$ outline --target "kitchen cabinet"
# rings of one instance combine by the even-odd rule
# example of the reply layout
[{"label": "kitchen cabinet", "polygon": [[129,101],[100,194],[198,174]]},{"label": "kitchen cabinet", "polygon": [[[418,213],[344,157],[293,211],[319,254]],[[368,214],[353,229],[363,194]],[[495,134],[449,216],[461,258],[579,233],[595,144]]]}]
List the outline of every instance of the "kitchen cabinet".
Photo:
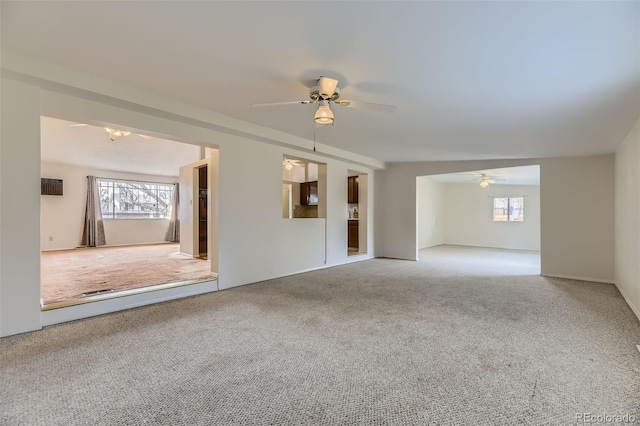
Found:
[{"label": "kitchen cabinet", "polygon": [[305,182],[300,184],[300,205],[318,205],[318,190],[317,188],[318,184],[317,180],[312,182]]},{"label": "kitchen cabinet", "polygon": [[358,203],[358,176],[350,176],[352,177],[348,177],[348,203]]},{"label": "kitchen cabinet", "polygon": [[348,248],[359,249],[359,221],[350,219],[348,222]]}]

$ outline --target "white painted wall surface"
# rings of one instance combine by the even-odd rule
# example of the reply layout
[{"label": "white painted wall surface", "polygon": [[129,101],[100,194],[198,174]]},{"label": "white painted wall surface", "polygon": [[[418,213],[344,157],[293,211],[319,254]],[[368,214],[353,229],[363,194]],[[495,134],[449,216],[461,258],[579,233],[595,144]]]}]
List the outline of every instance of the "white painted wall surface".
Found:
[{"label": "white painted wall surface", "polygon": [[[589,280],[613,282],[613,155],[589,157],[548,159],[466,161],[444,162],[391,163],[385,170],[376,171],[376,177],[384,181],[384,186],[378,186],[376,196],[385,200],[377,205],[376,216],[376,255],[413,260],[417,259],[416,192],[416,176],[423,176],[539,164],[541,168],[540,202],[541,206],[541,270],[543,275],[561,276]],[[580,216],[568,213],[576,210],[580,212]]]},{"label": "white painted wall surface", "polygon": [[180,252],[189,255],[194,255],[193,249],[194,247],[194,236],[193,232],[194,226],[194,205],[194,187],[193,166],[182,166],[179,172],[180,196],[179,206],[180,214]]},{"label": "white painted wall surface", "polygon": [[640,119],[618,148],[615,155],[615,283],[640,320],[640,171]]},{"label": "white painted wall surface", "polygon": [[418,249],[444,244],[444,232],[446,224],[445,207],[445,184],[437,182],[427,177],[417,177],[416,185],[417,201],[418,241]]},{"label": "white painted wall surface", "polygon": [[548,159],[541,162],[541,267],[543,275],[574,278],[602,282],[613,282],[614,276],[614,155],[576,158]]},{"label": "white painted wall surface", "polygon": [[[486,188],[482,188],[477,184],[459,184],[449,183],[444,185],[445,201],[445,215],[446,219],[444,237],[444,244],[523,250],[540,250],[540,186],[500,185],[490,185]],[[492,217],[493,207],[493,197],[519,197],[524,195],[524,222],[494,222]]]},{"label": "white painted wall surface", "polygon": [[2,255],[0,259],[0,336],[15,334],[40,328],[40,189],[40,90],[34,86],[10,80],[3,79],[1,83],[0,150],[0,251]]},{"label": "white painted wall surface", "polygon": [[198,235],[198,222],[199,214],[198,207],[199,187],[197,183],[199,179],[198,167],[210,166],[210,159],[204,159],[180,167],[179,176],[179,182],[181,187],[180,194],[180,252],[192,256],[199,256],[199,240],[196,236]]},{"label": "white painted wall surface", "polygon": [[[41,231],[40,242],[42,250],[55,250],[72,249],[78,247],[81,239],[86,200],[86,189],[87,181],[86,176],[91,175],[107,178],[135,180],[168,183],[174,183],[178,181],[178,177],[155,176],[100,170],[53,163],[41,162],[41,177],[63,179],[63,196],[41,196]],[[107,246],[164,242],[170,220],[156,219],[105,219],[104,223]],[[53,237],[53,241],[49,241],[49,237]]]},{"label": "white painted wall surface", "polygon": [[367,220],[369,211],[368,204],[368,175],[364,174],[360,174],[358,178],[358,192],[359,190],[358,199],[358,235],[359,253],[367,253],[368,245],[368,225]]},{"label": "white painted wall surface", "polygon": [[[32,70],[43,78],[36,84],[15,82],[16,75],[2,78],[2,175],[0,248],[2,252],[0,275],[0,336],[40,328],[39,289],[40,220],[40,176],[39,123],[41,114],[83,123],[105,123],[135,129],[142,133],[219,148],[218,204],[212,207],[218,219],[218,229],[211,232],[218,241],[218,257],[219,287],[223,289],[347,262],[346,235],[346,171],[355,168],[372,176],[374,170],[359,163],[337,160],[340,150],[318,144],[317,154],[297,138],[217,115],[182,103],[71,70],[62,70],[40,64]],[[287,154],[326,164],[326,219],[281,219],[282,157]],[[231,126],[245,126],[247,134],[259,132],[280,141],[288,147],[268,144],[218,130],[227,123]],[[73,85],[77,81],[85,92],[47,83],[49,77]],[[373,229],[374,213],[369,211],[369,229]],[[372,248],[375,240],[371,231],[368,240]],[[369,189],[374,190],[374,179],[369,179]],[[218,119],[216,127],[205,120]],[[119,100],[127,100],[126,110]],[[300,149],[290,148],[299,143]],[[358,160],[366,158],[354,155]]]}]

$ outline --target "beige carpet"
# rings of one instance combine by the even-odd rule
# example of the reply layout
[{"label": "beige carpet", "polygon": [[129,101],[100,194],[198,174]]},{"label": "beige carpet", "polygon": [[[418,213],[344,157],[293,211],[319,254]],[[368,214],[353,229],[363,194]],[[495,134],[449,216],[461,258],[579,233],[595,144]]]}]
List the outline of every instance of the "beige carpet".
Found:
[{"label": "beige carpet", "polygon": [[179,243],[163,244],[68,250],[63,251],[41,252],[41,296],[45,305],[58,302],[82,298],[84,293],[108,289],[117,291],[140,288],[154,285],[211,278],[210,263],[205,260],[192,258],[179,253]]},{"label": "beige carpet", "polygon": [[576,413],[640,416],[640,334],[640,323],[613,285],[545,278],[528,273],[540,267],[537,254],[464,248],[438,247],[421,251],[421,262],[380,259],[355,263],[46,328],[41,331],[0,339],[0,425],[112,425],[509,425],[576,425]]}]

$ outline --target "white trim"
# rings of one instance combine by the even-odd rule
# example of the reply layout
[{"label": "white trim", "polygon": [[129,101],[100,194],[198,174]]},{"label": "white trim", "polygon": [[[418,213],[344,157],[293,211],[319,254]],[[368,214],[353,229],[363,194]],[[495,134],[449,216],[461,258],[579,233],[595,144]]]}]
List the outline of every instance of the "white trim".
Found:
[{"label": "white trim", "polygon": [[362,253],[360,254],[355,254],[347,257],[346,263],[348,264],[366,260],[370,260],[374,258],[374,256],[370,254],[366,253]]},{"label": "white trim", "polygon": [[[173,244],[176,242],[166,241],[159,241],[161,242],[155,241],[157,242],[149,242],[122,244],[105,245],[101,246],[94,247],[84,246],[78,246],[71,248],[44,249],[41,249],[41,252],[66,251],[80,250],[98,248],[107,248],[126,247],[139,246],[156,245],[169,244]],[[165,220],[169,223],[169,219],[162,219]]]},{"label": "white trim", "polygon": [[258,281],[249,282],[227,286],[221,286],[220,291],[243,286],[248,285],[256,284],[281,278],[289,277],[292,276],[306,273],[320,270],[343,265],[342,263],[336,263],[338,264],[324,265],[320,266],[297,271],[289,273],[282,275],[275,276],[268,278],[261,279]]},{"label": "white trim", "polygon": [[[623,290],[618,284],[614,284],[623,297],[626,302],[635,314],[640,321],[640,309],[633,304],[630,299]],[[640,346],[639,349],[640,351]]]},{"label": "white trim", "polygon": [[25,328],[21,325],[20,327],[7,327],[1,330],[0,338],[8,337],[9,336],[21,334],[36,331],[38,331],[42,329],[42,325],[40,325],[36,327],[31,327]]},{"label": "white trim", "polygon": [[41,312],[41,322],[42,326],[46,326],[86,318],[133,308],[162,302],[216,291],[216,281],[210,281],[131,295],[61,308],[44,311]]},{"label": "white trim", "polygon": [[575,276],[562,275],[552,274],[547,274],[541,273],[540,275],[544,277],[553,278],[567,279],[581,281],[600,283],[607,284],[614,284],[614,281],[600,278],[595,278]]}]

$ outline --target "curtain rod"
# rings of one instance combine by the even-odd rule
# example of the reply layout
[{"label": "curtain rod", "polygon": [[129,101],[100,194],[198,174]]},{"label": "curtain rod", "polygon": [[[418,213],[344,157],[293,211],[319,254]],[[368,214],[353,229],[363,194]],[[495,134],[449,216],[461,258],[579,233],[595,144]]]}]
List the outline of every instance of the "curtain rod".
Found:
[{"label": "curtain rod", "polygon": [[[94,176],[98,179],[104,179],[116,181],[123,181],[141,183],[154,183],[154,184],[158,183],[160,184],[175,185],[178,183],[176,182],[170,183],[164,182],[158,182],[139,180],[126,179],[120,178],[116,178],[104,177]],[[91,176],[87,176],[87,178],[89,177]]]}]

